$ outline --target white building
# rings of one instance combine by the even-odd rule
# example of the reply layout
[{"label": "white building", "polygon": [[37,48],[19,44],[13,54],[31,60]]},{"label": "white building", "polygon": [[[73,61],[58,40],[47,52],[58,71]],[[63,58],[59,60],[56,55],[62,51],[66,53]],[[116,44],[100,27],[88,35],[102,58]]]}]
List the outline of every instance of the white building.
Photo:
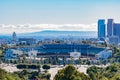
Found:
[{"label": "white building", "polygon": [[6,51],[6,58],[7,60],[14,59],[18,59],[18,56],[23,54],[23,52],[19,50],[9,49],[7,50]]},{"label": "white building", "polygon": [[99,59],[107,59],[112,56],[112,50],[105,50],[103,51],[102,51],[97,54],[96,53],[96,58]]},{"label": "white building", "polygon": [[15,32],[13,32],[12,37],[12,42],[15,43],[17,42],[17,36]]}]

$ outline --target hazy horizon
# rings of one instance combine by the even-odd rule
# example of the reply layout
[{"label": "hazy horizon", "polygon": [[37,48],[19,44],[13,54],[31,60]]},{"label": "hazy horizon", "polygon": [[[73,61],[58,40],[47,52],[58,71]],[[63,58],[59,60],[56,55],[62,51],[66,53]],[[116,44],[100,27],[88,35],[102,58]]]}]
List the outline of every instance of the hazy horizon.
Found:
[{"label": "hazy horizon", "polygon": [[0,28],[1,30],[0,34],[4,34],[2,33],[8,34],[13,32],[20,33],[26,33],[35,32],[47,30],[51,30],[66,31],[97,31],[97,24],[92,24],[88,25],[82,24],[20,24],[16,25],[8,24],[10,25],[0,24]]},{"label": "hazy horizon", "polygon": [[0,34],[5,33],[5,34],[14,32],[14,31],[18,33],[33,32],[45,30],[63,30],[86,31],[97,31],[97,23],[98,19],[103,19],[107,20],[109,18],[113,18],[115,21],[120,23],[120,10],[119,12],[120,4],[120,0],[0,0],[0,30],[1,28]]}]

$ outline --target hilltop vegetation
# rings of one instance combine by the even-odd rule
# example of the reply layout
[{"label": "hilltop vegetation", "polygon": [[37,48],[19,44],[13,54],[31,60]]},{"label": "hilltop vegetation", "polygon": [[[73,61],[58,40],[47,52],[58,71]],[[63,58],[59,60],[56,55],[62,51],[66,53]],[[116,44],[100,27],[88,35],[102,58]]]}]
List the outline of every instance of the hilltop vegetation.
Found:
[{"label": "hilltop vegetation", "polygon": [[[72,65],[69,65],[64,68],[59,70],[56,75],[55,74],[54,80],[120,80],[120,64],[111,64],[111,65],[104,68],[93,66],[88,68],[87,70],[87,74],[82,73],[77,70],[77,68]],[[0,69],[0,80],[27,80],[32,79],[32,80],[36,79],[41,80],[50,80],[50,78],[51,74],[50,74],[45,70],[45,73],[42,73],[38,71],[32,71],[28,69],[25,69],[21,71],[13,72],[15,73],[10,73],[2,69]],[[45,64],[44,69],[48,69],[49,69]]]},{"label": "hilltop vegetation", "polygon": [[87,72],[89,76],[91,79],[92,80],[120,80],[120,65],[118,64],[113,64],[105,68],[101,68],[99,67],[93,66],[87,69]]},{"label": "hilltop vegetation", "polygon": [[68,66],[67,67],[60,70],[59,70],[57,74],[55,75],[54,80],[120,80],[120,65],[118,64],[113,64],[105,68],[101,68],[99,67],[93,66],[87,69],[87,74],[89,75],[87,75],[83,73],[78,72],[76,68],[73,66],[72,65]]},{"label": "hilltop vegetation", "polygon": [[[0,68],[0,80],[50,80],[51,74],[46,71],[44,73],[42,72],[41,74],[40,70],[41,72],[40,67],[41,66],[35,65],[23,65],[19,64],[17,67],[22,70],[16,72],[10,73]],[[48,64],[46,68],[46,65],[42,65],[45,67],[42,69],[49,69],[50,67]]]},{"label": "hilltop vegetation", "polygon": [[59,70],[57,74],[55,75],[54,80],[90,80],[90,78],[86,75],[83,73],[81,73],[78,71],[77,70],[74,66],[70,65],[68,66],[67,67],[60,70]]}]

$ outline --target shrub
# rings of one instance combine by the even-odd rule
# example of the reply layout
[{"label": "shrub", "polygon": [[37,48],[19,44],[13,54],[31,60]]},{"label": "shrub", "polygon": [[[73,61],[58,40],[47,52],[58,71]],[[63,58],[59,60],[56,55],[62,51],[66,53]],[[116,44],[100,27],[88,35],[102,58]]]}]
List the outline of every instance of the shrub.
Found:
[{"label": "shrub", "polygon": [[36,69],[40,68],[40,65],[34,64],[18,64],[17,67],[19,69]]},{"label": "shrub", "polygon": [[46,70],[50,69],[50,65],[46,64],[41,67]]}]

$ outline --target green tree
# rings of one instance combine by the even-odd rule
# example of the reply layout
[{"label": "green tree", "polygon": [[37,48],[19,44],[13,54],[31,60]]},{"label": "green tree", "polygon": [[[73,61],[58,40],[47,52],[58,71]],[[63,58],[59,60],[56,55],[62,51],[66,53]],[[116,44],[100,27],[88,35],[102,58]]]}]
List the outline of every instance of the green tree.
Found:
[{"label": "green tree", "polygon": [[114,77],[113,76],[113,80],[120,80],[120,73],[116,73]]},{"label": "green tree", "polygon": [[9,73],[6,71],[0,68],[0,80],[22,80],[17,76],[19,75],[16,75]]},{"label": "green tree", "polygon": [[66,59],[64,55],[63,60],[63,64],[65,67],[66,63]]},{"label": "green tree", "polygon": [[93,66],[87,69],[87,73],[91,79],[92,80],[100,80],[102,77],[101,73],[102,71],[101,70],[103,69],[95,66]]},{"label": "green tree", "polygon": [[77,70],[73,65],[70,65],[58,71],[54,78],[54,80],[90,80],[88,76],[83,73],[81,73],[78,71]]},{"label": "green tree", "polygon": [[74,59],[75,58],[71,57],[71,64],[74,64]]},{"label": "green tree", "polygon": [[87,59],[86,62],[87,65],[90,65],[91,63],[89,59]]},{"label": "green tree", "polygon": [[50,70],[50,65],[48,64],[46,64],[41,67],[46,70],[46,73],[49,68]]},{"label": "green tree", "polygon": [[79,56],[78,63],[80,66],[82,62],[82,61],[80,57]]}]

